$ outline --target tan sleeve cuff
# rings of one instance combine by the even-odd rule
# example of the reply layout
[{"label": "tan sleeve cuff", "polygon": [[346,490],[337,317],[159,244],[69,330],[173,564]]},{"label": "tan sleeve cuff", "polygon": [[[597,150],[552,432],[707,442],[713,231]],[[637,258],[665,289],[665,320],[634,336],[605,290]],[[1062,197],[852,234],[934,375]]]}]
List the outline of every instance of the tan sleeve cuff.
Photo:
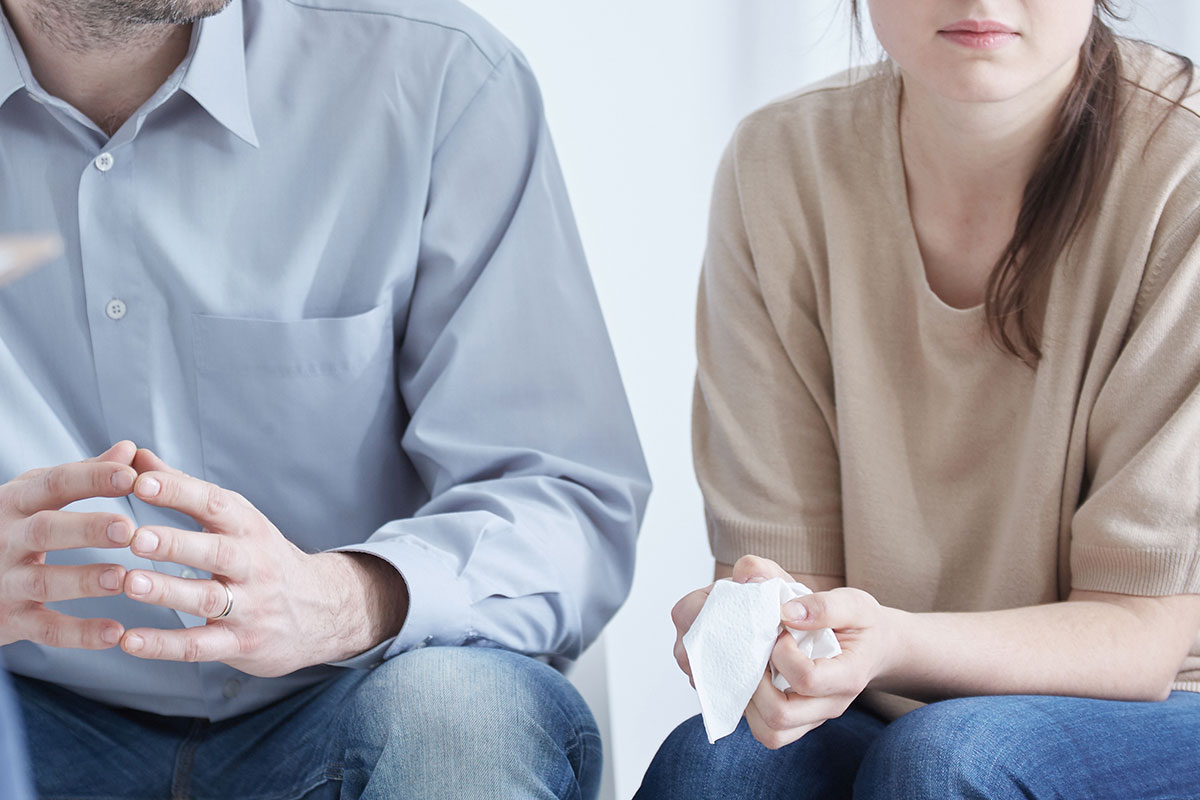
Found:
[{"label": "tan sleeve cuff", "polygon": [[1142,549],[1096,546],[1077,546],[1072,548],[1071,558],[1072,588],[1083,590],[1152,597],[1200,593],[1200,554],[1189,551],[1162,549]]},{"label": "tan sleeve cuff", "polygon": [[714,556],[719,563],[733,564],[741,556],[749,554],[771,559],[790,572],[837,576],[845,575],[843,541],[841,529],[836,527],[795,525],[788,526],[722,519],[706,510],[706,517],[709,541]]}]

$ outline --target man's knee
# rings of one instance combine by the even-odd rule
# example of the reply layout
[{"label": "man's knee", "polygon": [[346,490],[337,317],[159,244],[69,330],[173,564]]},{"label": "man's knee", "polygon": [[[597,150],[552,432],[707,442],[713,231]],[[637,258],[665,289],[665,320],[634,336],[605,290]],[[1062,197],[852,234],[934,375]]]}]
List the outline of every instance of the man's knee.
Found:
[{"label": "man's knee", "polygon": [[[564,677],[544,663],[509,651],[478,647],[424,648],[399,655],[378,667],[357,687],[345,710],[365,752],[377,751],[379,763],[361,765],[369,773],[387,772],[401,777],[408,787],[431,781],[449,797],[452,785],[470,793],[526,791],[519,796],[590,796],[599,780],[601,743],[595,722],[584,701]],[[494,782],[490,788],[478,785],[480,780]]]},{"label": "man's knee", "polygon": [[855,800],[874,800],[899,797],[978,798],[1024,797],[1021,775],[1026,773],[1030,760],[1038,758],[1036,736],[1013,713],[1017,699],[1002,697],[977,697],[938,702],[909,713],[889,725],[868,751],[860,768],[855,785]]}]

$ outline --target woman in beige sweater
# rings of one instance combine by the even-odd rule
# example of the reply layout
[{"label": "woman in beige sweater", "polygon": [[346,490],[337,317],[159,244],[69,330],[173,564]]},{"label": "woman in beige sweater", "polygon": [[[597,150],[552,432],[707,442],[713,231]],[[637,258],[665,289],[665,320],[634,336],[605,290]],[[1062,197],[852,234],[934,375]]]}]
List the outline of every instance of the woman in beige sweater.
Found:
[{"label": "woman in beige sweater", "polygon": [[[1108,0],[870,0],[871,21],[889,59],[877,68],[848,73],[767,106],[741,124],[719,168],[699,301],[694,447],[718,578],[794,577],[818,592],[782,607],[783,621],[798,629],[834,628],[844,653],[810,661],[784,633],[770,659],[793,688],[782,694],[765,675],[736,733],[709,746],[697,717],[671,735],[648,772],[640,797],[1081,797],[1200,797],[1200,399],[1200,129],[1190,63],[1147,45],[1117,39],[1105,22]],[[673,612],[680,636],[688,630],[708,594],[704,588],[683,598]]]}]

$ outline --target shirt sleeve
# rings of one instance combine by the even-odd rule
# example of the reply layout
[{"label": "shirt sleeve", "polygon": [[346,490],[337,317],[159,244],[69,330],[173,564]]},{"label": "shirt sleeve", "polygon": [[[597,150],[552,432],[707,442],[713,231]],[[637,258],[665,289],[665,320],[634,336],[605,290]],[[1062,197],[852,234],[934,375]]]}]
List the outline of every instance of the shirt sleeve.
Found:
[{"label": "shirt sleeve", "polygon": [[[832,365],[819,318],[816,286],[810,278],[792,276],[787,292],[772,286],[772,270],[804,270],[795,255],[758,248],[750,232],[739,173],[736,135],[719,167],[713,196],[709,234],[698,296],[697,329],[698,366],[693,403],[693,449],[696,472],[704,498],[710,545],[718,562],[731,563],[745,553],[771,558],[789,571],[844,576],[839,465],[836,447]],[[789,335],[784,343],[776,321],[785,313]]]},{"label": "shirt sleeve", "polygon": [[431,496],[413,517],[384,523],[365,543],[340,549],[373,554],[391,563],[403,576],[411,598],[400,635],[365,655],[389,657],[418,645],[484,644],[535,654],[576,657],[623,602],[632,580],[636,536],[650,487],[634,426],[582,250],[534,80],[521,55],[511,52],[501,59],[436,147],[422,232],[417,277],[397,358],[399,390],[410,417],[400,443]]},{"label": "shirt sleeve", "polygon": [[1200,326],[1197,315],[1200,302],[1200,211],[1196,211],[1176,230],[1167,236],[1146,271],[1125,344],[1095,402],[1088,425],[1086,472],[1090,485],[1086,498],[1072,517],[1070,559],[1073,588],[1143,596],[1200,593]]}]

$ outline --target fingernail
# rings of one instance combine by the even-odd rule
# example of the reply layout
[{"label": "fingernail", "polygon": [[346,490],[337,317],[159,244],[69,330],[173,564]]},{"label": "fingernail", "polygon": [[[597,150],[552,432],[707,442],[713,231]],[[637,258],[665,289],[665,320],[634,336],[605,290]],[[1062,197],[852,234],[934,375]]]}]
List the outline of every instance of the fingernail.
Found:
[{"label": "fingernail", "polygon": [[787,620],[797,622],[805,620],[808,616],[807,609],[799,599],[786,602],[783,607],[783,618]]},{"label": "fingernail", "polygon": [[130,581],[130,592],[139,595],[148,593],[151,588],[151,582],[145,575],[137,574],[132,577]]},{"label": "fingernail", "polygon": [[128,492],[133,485],[134,479],[132,475],[127,470],[121,470],[112,474],[111,482],[113,486],[117,491],[124,492]]},{"label": "fingernail", "polygon": [[121,637],[121,631],[116,628],[105,628],[102,632],[100,637],[103,642],[109,645],[114,645],[118,643]]},{"label": "fingernail", "polygon": [[120,588],[120,578],[116,570],[110,569],[103,571],[99,577],[99,582],[103,589],[114,591]]},{"label": "fingernail", "polygon": [[136,533],[132,543],[132,546],[135,552],[146,554],[153,553],[157,548],[159,544],[159,537],[154,533],[147,530],[143,530]]},{"label": "fingernail", "polygon": [[159,492],[161,487],[159,481],[153,478],[144,477],[138,481],[136,492],[139,497],[148,498],[154,498]]},{"label": "fingernail", "polygon": [[128,527],[122,522],[117,521],[110,524],[107,529],[106,533],[109,540],[118,544],[125,544],[128,540]]},{"label": "fingernail", "polygon": [[136,652],[141,650],[144,645],[144,640],[136,634],[126,635],[124,646],[125,650],[129,652]]}]

